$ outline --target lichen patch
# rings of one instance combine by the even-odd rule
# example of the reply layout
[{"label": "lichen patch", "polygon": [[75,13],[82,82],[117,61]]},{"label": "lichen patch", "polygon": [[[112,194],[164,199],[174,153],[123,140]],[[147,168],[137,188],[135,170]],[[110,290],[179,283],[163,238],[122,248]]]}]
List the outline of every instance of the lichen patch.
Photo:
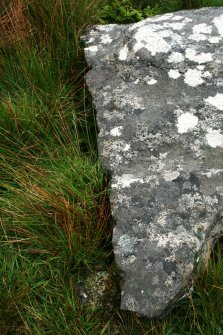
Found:
[{"label": "lichen patch", "polygon": [[161,15],[155,19],[156,22],[165,21],[165,20],[172,19],[173,15],[173,13],[166,13],[168,14]]},{"label": "lichen patch", "polygon": [[147,81],[148,86],[149,85],[153,85],[157,83],[157,80],[153,78]]},{"label": "lichen patch", "polygon": [[222,38],[218,36],[211,36],[208,40],[210,43],[215,44],[219,43],[220,42]]},{"label": "lichen patch", "polygon": [[178,70],[174,70],[172,69],[168,71],[168,76],[173,79],[178,79],[181,75],[179,71]]},{"label": "lichen patch", "polygon": [[223,110],[223,94],[221,93],[217,93],[215,96],[211,97],[211,96],[204,100],[207,102],[207,103],[211,105],[220,110]]},{"label": "lichen patch", "polygon": [[206,23],[201,23],[203,24],[200,24],[193,26],[193,33],[198,34],[211,34],[212,30],[212,27],[207,25]]},{"label": "lichen patch", "polygon": [[192,87],[195,87],[202,84],[205,81],[202,78],[202,72],[200,70],[194,69],[188,69],[186,73],[185,72],[185,77],[184,82],[188,85]]},{"label": "lichen patch", "polygon": [[208,145],[212,147],[212,148],[223,147],[223,134],[220,133],[220,130],[212,129],[210,128],[206,136],[207,141]]},{"label": "lichen patch", "polygon": [[185,17],[178,15],[176,15],[170,19],[173,21],[177,21],[185,19],[183,18]]},{"label": "lichen patch", "polygon": [[125,152],[130,150],[131,146],[130,144],[125,144],[124,148],[123,146],[123,151]]},{"label": "lichen patch", "polygon": [[170,51],[171,47],[169,43],[162,37],[160,33],[155,32],[153,28],[148,26],[143,26],[145,27],[140,27],[134,36],[136,42],[133,48],[135,52],[143,48],[145,48],[149,51],[150,51],[153,56],[157,53],[166,53]]},{"label": "lichen patch", "polygon": [[88,47],[87,48],[86,46],[85,51],[89,51],[93,53],[97,52],[98,50],[98,46],[94,45]]},{"label": "lichen patch", "polygon": [[171,28],[173,30],[182,30],[186,24],[184,21],[182,22],[164,22],[163,25],[164,28]]},{"label": "lichen patch", "polygon": [[223,14],[218,17],[214,18],[214,19],[213,21],[218,30],[220,35],[223,37]]},{"label": "lichen patch", "polygon": [[163,176],[164,178],[167,182],[171,182],[176,179],[180,176],[180,172],[176,170],[177,171],[166,171]]},{"label": "lichen patch", "polygon": [[208,39],[207,35],[199,33],[194,33],[190,35],[189,38],[189,39],[193,40],[197,42],[202,41],[204,41]]},{"label": "lichen patch", "polygon": [[179,52],[172,52],[169,56],[167,60],[170,63],[179,63],[183,62],[185,58],[183,54]]},{"label": "lichen patch", "polygon": [[128,53],[128,46],[126,45],[120,50],[119,55],[119,60],[124,61],[127,59]]},{"label": "lichen patch", "polygon": [[123,126],[118,126],[116,127],[112,129],[111,128],[110,134],[113,136],[117,136],[115,137],[121,136],[122,132]]},{"label": "lichen patch", "polygon": [[142,183],[144,182],[142,177],[137,177],[131,174],[124,174],[121,176],[116,178],[116,179],[112,185],[113,188],[128,188],[134,183]]},{"label": "lichen patch", "polygon": [[186,48],[185,56],[186,58],[194,62],[201,64],[205,63],[210,62],[213,60],[213,57],[211,53],[207,53],[201,52],[203,53],[197,54],[197,53],[194,49],[190,48],[188,48],[187,50]]},{"label": "lichen patch", "polygon": [[125,234],[121,236],[120,237],[117,243],[124,251],[124,252],[128,253],[133,251],[134,245],[137,239],[137,238],[129,236],[128,234]]},{"label": "lichen patch", "polygon": [[182,134],[183,133],[187,133],[187,132],[192,130],[197,127],[198,121],[198,117],[188,112],[186,112],[178,117],[177,125],[178,131],[178,132]]},{"label": "lichen patch", "polygon": [[106,35],[102,35],[101,39],[101,43],[104,44],[110,44],[112,41],[112,39],[109,34],[104,34]]}]

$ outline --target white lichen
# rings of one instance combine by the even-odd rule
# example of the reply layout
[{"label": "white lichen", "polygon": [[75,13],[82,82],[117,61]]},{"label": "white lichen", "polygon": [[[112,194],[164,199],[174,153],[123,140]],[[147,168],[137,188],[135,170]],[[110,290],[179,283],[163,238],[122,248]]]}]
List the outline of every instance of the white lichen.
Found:
[{"label": "white lichen", "polygon": [[212,31],[212,27],[207,25],[206,23],[200,23],[202,24],[195,25],[193,28],[193,33],[200,34],[200,33],[203,34],[210,34]]},{"label": "white lichen", "polygon": [[179,134],[180,133],[187,133],[187,132],[192,130],[197,127],[198,121],[198,117],[188,112],[186,112],[178,117],[177,126]]},{"label": "white lichen", "polygon": [[223,110],[223,94],[219,93],[218,93],[213,97],[209,96],[205,101],[206,102],[209,104],[210,104],[216,108],[220,110]]},{"label": "white lichen", "polygon": [[194,33],[190,35],[189,38],[190,39],[196,41],[196,42],[203,41],[207,40],[209,38],[204,34],[198,33]]},{"label": "white lichen", "polygon": [[87,47],[86,46],[85,51],[95,52],[94,53],[98,51],[98,46],[94,45],[92,46]]},{"label": "white lichen", "polygon": [[117,127],[116,127],[112,129],[111,128],[110,134],[113,136],[118,137],[116,136],[121,136],[122,132],[123,126],[119,126]]},{"label": "white lichen", "polygon": [[170,19],[173,21],[177,21],[185,19],[183,18],[185,17],[178,15],[176,15]]},{"label": "white lichen", "polygon": [[185,58],[182,54],[183,53],[177,52],[172,52],[168,58],[167,61],[170,63],[178,63],[183,62]]},{"label": "white lichen", "polygon": [[136,243],[137,239],[136,237],[132,237],[127,234],[124,234],[120,236],[118,241],[117,243],[120,248],[121,246],[122,252],[127,253],[128,251],[128,253],[133,251],[134,245]]},{"label": "white lichen", "polygon": [[131,147],[130,144],[126,144],[123,148],[123,150],[124,152],[129,151]]},{"label": "white lichen", "polygon": [[185,53],[185,57],[190,60],[198,63],[201,64],[209,62],[213,60],[213,57],[211,53],[204,53],[197,54],[197,53],[194,49],[188,48]]},{"label": "white lichen", "polygon": [[167,182],[171,182],[177,178],[177,176],[178,178],[180,174],[179,171],[175,170],[177,171],[166,171],[163,176],[164,178]]},{"label": "white lichen", "polygon": [[223,14],[218,17],[214,18],[214,19],[213,21],[218,30],[220,35],[223,36]]},{"label": "white lichen", "polygon": [[112,41],[112,39],[109,34],[104,34],[106,35],[102,35],[101,39],[101,43],[104,44],[110,44]]},{"label": "white lichen", "polygon": [[184,27],[186,23],[184,21],[182,22],[164,22],[163,25],[164,28],[170,28],[174,30],[182,30]]},{"label": "white lichen", "polygon": [[210,178],[216,175],[221,174],[223,173],[223,169],[217,169],[211,168],[213,169],[210,169],[207,171],[201,173],[202,175],[208,177],[206,178]]},{"label": "white lichen", "polygon": [[186,244],[187,245],[192,249],[196,251],[199,250],[201,244],[198,238],[189,232],[185,231],[180,232],[176,231],[177,232],[170,232],[166,235],[157,234],[155,238],[157,242],[157,246],[162,248],[169,247],[176,249],[181,246]]},{"label": "white lichen", "polygon": [[171,47],[169,43],[163,38],[161,32],[155,32],[152,26],[141,26],[137,31],[134,36],[136,42],[133,48],[135,53],[136,52],[142,48],[144,48],[151,52],[151,55],[155,55],[158,53],[166,53],[170,51]]},{"label": "white lichen", "polygon": [[149,85],[153,85],[157,83],[157,80],[153,78],[147,81],[148,86]]},{"label": "white lichen", "polygon": [[169,13],[162,15],[156,18],[155,17],[155,21],[159,21],[157,22],[161,21],[164,21],[172,18],[173,17],[173,13]]},{"label": "white lichen", "polygon": [[202,76],[205,78],[211,78],[212,76],[212,74],[208,71],[204,71],[206,72],[203,72]]},{"label": "white lichen", "polygon": [[209,130],[208,128],[208,134],[207,132],[206,138],[208,145],[212,147],[212,148],[223,147],[223,134],[220,133],[220,130],[218,130],[210,128]]},{"label": "white lichen", "polygon": [[210,43],[214,44],[219,43],[222,38],[218,36],[211,36],[208,40]]},{"label": "white lichen", "polygon": [[179,71],[178,70],[174,70],[172,69],[168,71],[168,76],[173,79],[178,79],[181,75]]},{"label": "white lichen", "polygon": [[95,41],[95,38],[94,37],[90,37],[86,42],[86,44],[90,44]]},{"label": "white lichen", "polygon": [[162,226],[165,226],[167,222],[168,212],[169,211],[163,211],[161,212],[160,212],[156,220],[158,222],[156,223]]},{"label": "white lichen", "polygon": [[137,177],[131,174],[124,174],[121,176],[117,177],[113,184],[112,183],[112,188],[128,188],[134,183],[142,183],[144,182],[142,177]]},{"label": "white lichen", "polygon": [[205,81],[202,78],[202,72],[200,70],[194,69],[190,69],[185,73],[185,77],[184,82],[188,85],[192,87],[195,87],[202,84]]},{"label": "white lichen", "polygon": [[120,50],[119,55],[119,60],[124,61],[127,59],[128,53],[128,46],[126,45]]}]

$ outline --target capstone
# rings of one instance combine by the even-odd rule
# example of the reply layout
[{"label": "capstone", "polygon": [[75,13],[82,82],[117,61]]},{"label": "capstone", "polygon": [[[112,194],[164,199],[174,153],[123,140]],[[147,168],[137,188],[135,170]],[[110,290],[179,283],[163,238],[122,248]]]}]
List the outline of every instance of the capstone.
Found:
[{"label": "capstone", "polygon": [[111,173],[111,203],[112,213],[116,223],[113,234],[113,243],[116,263],[123,277],[121,300],[121,309],[134,311],[146,317],[163,317],[190,288],[197,273],[199,264],[208,259],[211,247],[223,233],[222,209],[223,199],[223,8],[205,8],[200,10],[184,11],[152,17],[138,23],[127,25],[101,25],[91,28],[84,37],[86,61],[91,68],[86,77],[87,84],[93,97],[97,112],[97,119],[99,131],[98,140],[100,159],[105,169]]}]

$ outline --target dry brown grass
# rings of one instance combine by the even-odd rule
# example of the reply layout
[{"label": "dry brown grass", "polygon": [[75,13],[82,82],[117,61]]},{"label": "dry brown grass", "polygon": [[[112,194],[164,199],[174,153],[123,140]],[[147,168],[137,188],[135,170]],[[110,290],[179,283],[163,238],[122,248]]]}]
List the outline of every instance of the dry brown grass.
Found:
[{"label": "dry brown grass", "polygon": [[30,32],[30,26],[28,21],[24,14],[25,10],[25,5],[23,0],[10,1],[9,5],[1,4],[0,23],[0,48],[6,48],[10,47],[14,43],[22,40],[28,36]]}]

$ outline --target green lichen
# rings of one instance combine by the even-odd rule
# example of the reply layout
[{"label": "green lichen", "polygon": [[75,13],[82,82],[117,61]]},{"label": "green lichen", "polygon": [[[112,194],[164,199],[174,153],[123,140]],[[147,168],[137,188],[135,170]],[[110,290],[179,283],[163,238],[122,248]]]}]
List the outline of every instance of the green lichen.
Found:
[{"label": "green lichen", "polygon": [[115,278],[115,274],[107,271],[98,271],[93,273],[85,280],[84,285],[85,289],[85,293],[87,300],[87,304],[94,309],[99,309],[97,308],[105,307],[109,309],[113,308],[117,303],[119,299],[119,291],[117,278]]}]

